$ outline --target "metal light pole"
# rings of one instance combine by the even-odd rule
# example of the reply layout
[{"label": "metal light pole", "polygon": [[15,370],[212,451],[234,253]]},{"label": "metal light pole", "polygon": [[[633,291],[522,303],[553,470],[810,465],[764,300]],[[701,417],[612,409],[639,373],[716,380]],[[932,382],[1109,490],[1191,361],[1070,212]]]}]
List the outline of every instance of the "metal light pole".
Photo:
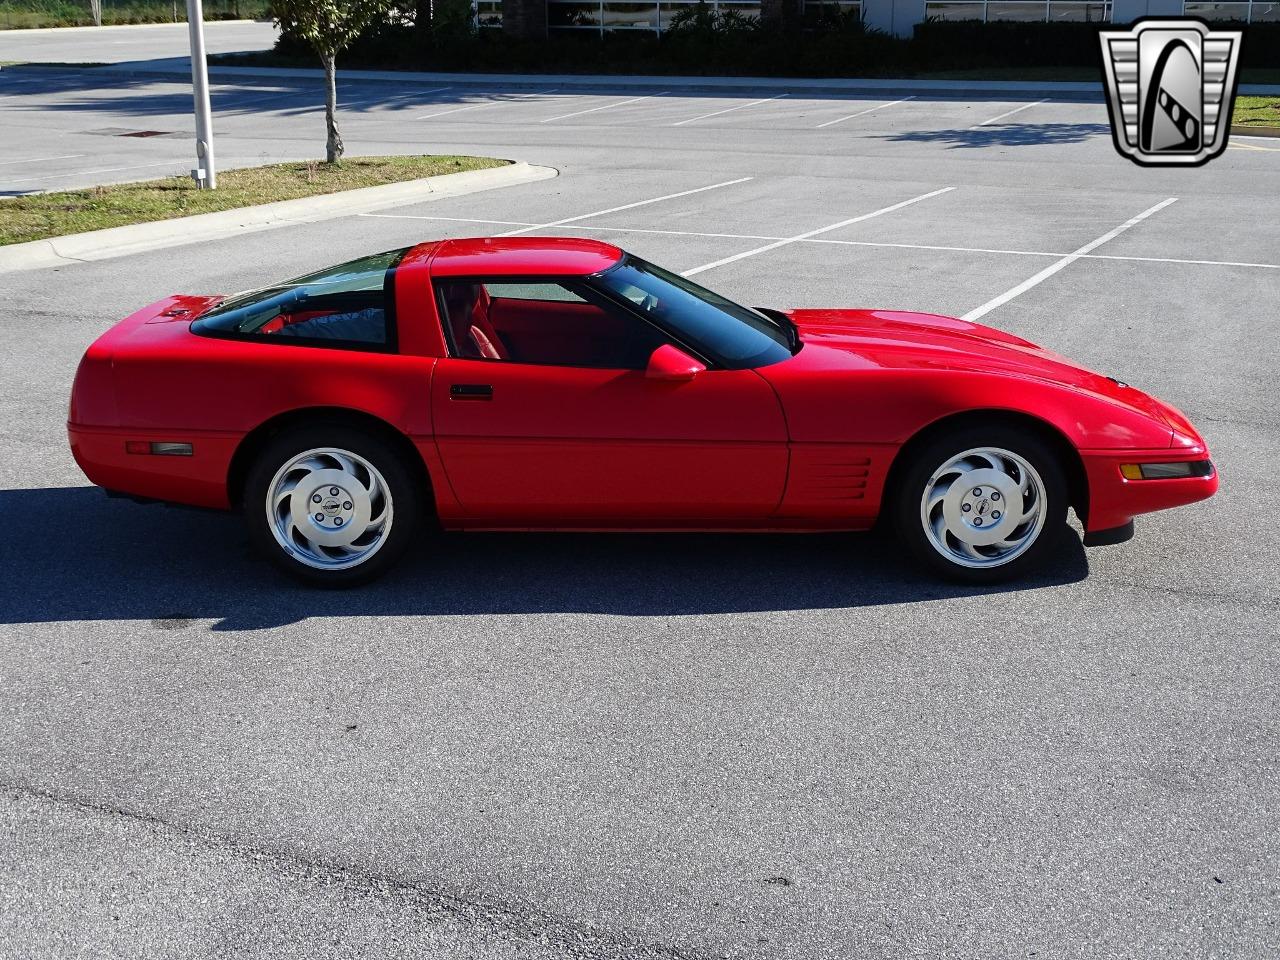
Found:
[{"label": "metal light pole", "polygon": [[190,42],[196,136],[197,168],[192,171],[192,176],[201,188],[216,189],[216,171],[204,35],[202,0],[186,0]]}]

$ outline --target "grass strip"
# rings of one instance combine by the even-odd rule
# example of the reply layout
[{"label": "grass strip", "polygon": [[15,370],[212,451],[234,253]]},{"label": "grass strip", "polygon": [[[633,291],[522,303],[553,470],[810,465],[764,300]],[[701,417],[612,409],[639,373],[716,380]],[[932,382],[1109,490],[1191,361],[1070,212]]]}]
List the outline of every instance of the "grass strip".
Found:
[{"label": "grass strip", "polygon": [[1280,127],[1280,96],[1250,96],[1238,95],[1235,102],[1232,121],[1233,125],[1246,126],[1263,126]]},{"label": "grass strip", "polygon": [[509,161],[488,158],[460,156],[395,156],[346,159],[334,166],[319,162],[294,162],[219,172],[217,190],[199,190],[189,178],[177,177],[56,192],[0,198],[0,245],[11,244],[113,227],[162,220],[417,179],[432,176],[502,166]]}]

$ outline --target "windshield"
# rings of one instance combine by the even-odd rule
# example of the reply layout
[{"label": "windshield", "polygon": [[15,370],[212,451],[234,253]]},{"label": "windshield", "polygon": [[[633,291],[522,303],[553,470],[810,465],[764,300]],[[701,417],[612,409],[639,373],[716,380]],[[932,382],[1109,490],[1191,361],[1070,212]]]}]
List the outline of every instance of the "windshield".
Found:
[{"label": "windshield", "polygon": [[778,362],[791,356],[792,331],[787,320],[776,321],[731,301],[685,278],[629,255],[618,265],[590,279],[593,284],[632,303],[643,313],[701,354],[734,369],[760,366]]}]

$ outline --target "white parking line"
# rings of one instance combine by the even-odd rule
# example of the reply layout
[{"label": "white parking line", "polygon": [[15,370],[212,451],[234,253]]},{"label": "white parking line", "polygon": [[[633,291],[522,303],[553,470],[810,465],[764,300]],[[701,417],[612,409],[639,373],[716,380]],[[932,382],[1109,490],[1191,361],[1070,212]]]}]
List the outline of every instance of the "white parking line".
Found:
[{"label": "white parking line", "polygon": [[540,123],[547,123],[622,106],[665,95],[670,91],[663,91],[655,94],[640,96],[587,109],[581,110],[544,119]]},{"label": "white parking line", "polygon": [[438,87],[389,97],[381,96],[363,98],[358,100],[343,102],[339,104],[339,108],[348,108],[373,103],[390,103],[408,99],[412,99],[452,89],[451,84]]},{"label": "white parking line", "polygon": [[[812,237],[798,242],[822,245],[831,245],[1030,257],[1059,259],[1071,255],[1060,252],[995,248],[980,248],[945,245],[835,239]],[[571,227],[546,227],[546,229],[569,229],[600,233],[627,233],[720,239],[775,241],[789,238],[770,235],[737,234],[628,227],[603,224],[577,224]],[[1280,270],[1280,263],[1271,263],[1118,255],[1083,254],[1078,258],[1127,262],[1160,263]],[[364,213],[357,216],[374,218],[401,219],[516,227],[536,227],[540,225],[527,222],[476,218],[378,213]]]},{"label": "white parking line", "polygon": [[51,79],[67,79],[68,74],[51,74],[44,76],[18,79],[0,78],[0,88],[15,85],[23,85],[32,83],[47,82]]},{"label": "white parking line", "polygon": [[1086,259],[1177,264],[1182,265],[1200,265],[1234,267],[1280,270],[1280,264],[1249,262],[1221,261],[1200,259],[1167,258],[1115,255],[1106,255],[1088,254],[1081,258]]},{"label": "white parking line", "polygon": [[455,113],[494,105],[500,101],[489,100],[480,103],[472,104],[466,106],[453,108],[426,115],[419,116],[412,118],[415,120],[424,120]]},{"label": "white parking line", "polygon": [[711,262],[683,272],[683,276],[692,276],[708,270],[776,249],[786,245],[806,240],[831,231],[889,213],[921,201],[952,191],[955,187],[945,187],[892,205],[881,209],[807,232],[778,240],[760,247]]},{"label": "white parking line", "polygon": [[964,315],[962,319],[972,321],[980,318],[992,310],[1010,301],[1038,285],[1067,266],[1151,216],[1175,202],[1177,198],[1172,196],[1151,207],[1100,237],[1065,256],[1016,286]]},{"label": "white parking line", "polygon": [[[918,250],[1051,258],[1061,258],[1074,255],[1057,252],[964,247],[935,245],[827,239],[813,239],[806,242],[822,244],[910,249]],[[1137,256],[1133,255],[1106,255],[1089,253],[1080,255],[1077,259],[1091,259],[1130,262],[1251,268],[1280,270],[1280,264],[1268,263]]]},{"label": "white parking line", "polygon": [[817,125],[814,129],[821,129],[827,127],[877,111],[881,109],[903,103],[915,99],[915,96],[910,96],[888,103],[883,103],[873,107]]},{"label": "white parking line", "polygon": [[1036,102],[1023,105],[979,123],[969,128],[971,130],[975,130],[980,128],[986,126],[1030,108],[1049,102],[1050,97]]},{"label": "white parking line", "polygon": [[773,101],[787,97],[788,93],[761,99],[701,115],[672,123],[671,126],[679,126],[753,106]]},{"label": "white parking line", "polygon": [[518,226],[534,227],[538,225],[530,222],[497,220],[478,218],[453,217],[401,214],[372,213],[361,213],[356,216],[369,218],[392,219],[407,219],[429,221],[468,223],[488,225]]},{"label": "white parking line", "polygon": [[667,200],[679,198],[749,181],[753,177],[744,177],[732,180],[631,203],[577,216],[541,224],[527,226],[500,234],[497,236],[513,236],[537,230],[551,228],[588,219],[606,214],[635,208]]},{"label": "white parking line", "polygon": [[[214,111],[219,113],[242,109],[246,107],[276,100],[295,99],[303,96],[312,97],[323,95],[318,91],[308,91],[300,90],[290,91],[279,90],[271,92],[253,96],[227,105],[223,107],[216,107]],[[231,94],[230,90],[214,92],[225,97]]]},{"label": "white parking line", "polygon": [[[572,229],[596,232],[616,232],[726,239],[749,240],[771,240],[786,239],[778,236],[732,234],[622,227],[606,225],[593,225],[577,224],[571,227],[560,226],[552,227],[548,225],[545,229]],[[538,228],[542,225],[527,222],[456,217],[396,214],[364,213],[357,216],[392,219],[410,219],[430,221],[482,224],[486,225]]]},{"label": "white parking line", "polygon": [[415,120],[423,120],[454,113],[490,106],[506,104],[519,100],[524,100],[555,92],[561,88],[555,87],[546,90],[520,95],[516,95],[506,99],[491,99],[478,103],[411,118]]},{"label": "white parking line", "polygon": [[0,161],[0,165],[22,164],[78,158],[86,156],[87,155],[63,155],[59,156],[46,157],[12,160]]},{"label": "white parking line", "polygon": [[[184,161],[178,160],[171,160],[163,162],[86,170],[71,171],[46,176],[18,178],[7,181],[8,183],[31,182],[41,182],[54,179],[77,177],[82,177],[102,173],[109,173],[130,170],[151,168],[163,166],[170,167],[183,167]],[[88,189],[88,187],[69,187],[66,189]]]},{"label": "white parking line", "polygon": [[[77,78],[73,75],[61,74],[20,79],[0,81],[0,90],[7,90],[13,87],[35,83],[44,83],[52,88],[47,92],[58,92],[61,88],[69,86],[73,87],[77,86]],[[57,86],[53,86],[56,82]],[[20,94],[12,94],[15,96]]]},{"label": "white parking line", "polygon": [[82,77],[77,74],[52,74],[31,78],[0,81],[0,91],[6,91],[16,86],[36,83],[46,85],[49,89],[30,92],[5,93],[0,99],[8,99],[19,96],[38,97],[44,94],[55,94],[65,92],[112,90],[119,90],[130,82],[126,79],[95,78],[91,88],[85,86]]}]

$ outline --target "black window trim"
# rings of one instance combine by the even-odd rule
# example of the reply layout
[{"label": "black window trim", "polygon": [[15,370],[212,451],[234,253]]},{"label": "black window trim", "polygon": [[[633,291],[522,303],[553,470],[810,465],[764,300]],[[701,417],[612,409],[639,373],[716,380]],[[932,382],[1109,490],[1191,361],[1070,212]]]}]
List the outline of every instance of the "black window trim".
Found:
[{"label": "black window trim", "polygon": [[[401,261],[412,247],[401,250],[386,270],[383,282],[384,312],[386,328],[386,339],[381,344],[363,341],[308,337],[277,337],[267,334],[201,329],[197,329],[195,325],[208,316],[210,310],[192,320],[189,329],[195,335],[216,339],[265,344],[355,351],[369,353],[399,354],[398,321],[395,293],[395,283]],[[217,304],[211,310],[217,310]]]},{"label": "black window trim", "polygon": [[602,367],[579,364],[552,364],[461,356],[454,339],[441,287],[449,283],[468,283],[475,284],[498,283],[558,284],[581,296],[583,290],[591,295],[582,297],[586,302],[601,306],[621,309],[623,313],[653,329],[668,343],[687,353],[711,369],[724,366],[723,362],[687,344],[668,329],[645,314],[626,298],[594,285],[589,281],[600,273],[588,275],[521,274],[517,275],[455,275],[433,277],[432,281],[437,315],[450,359],[456,359],[494,363],[516,363],[527,366],[558,367],[569,369],[589,369],[634,372],[643,368]]}]

